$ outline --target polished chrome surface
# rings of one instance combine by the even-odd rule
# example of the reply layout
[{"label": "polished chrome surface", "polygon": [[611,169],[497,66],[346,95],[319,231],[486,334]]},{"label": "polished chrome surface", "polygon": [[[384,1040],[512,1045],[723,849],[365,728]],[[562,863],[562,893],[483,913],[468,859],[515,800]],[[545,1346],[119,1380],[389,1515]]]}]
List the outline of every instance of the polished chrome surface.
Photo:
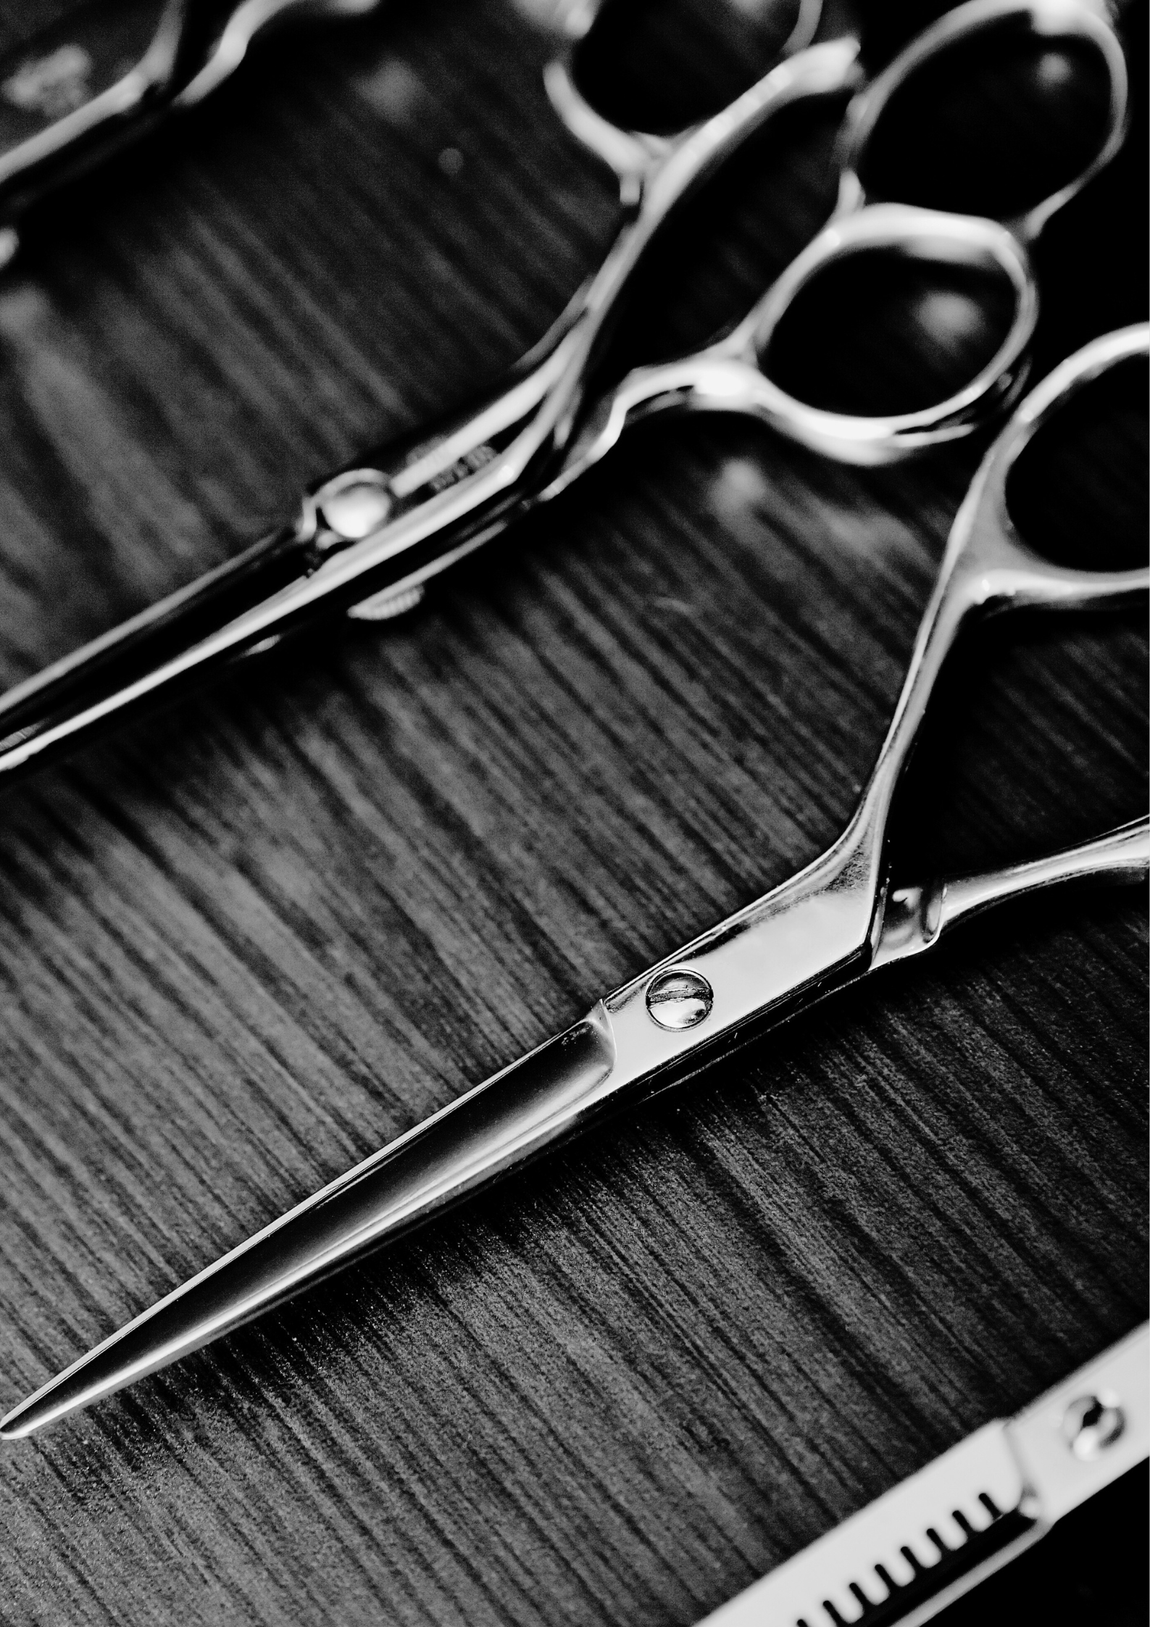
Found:
[{"label": "polished chrome surface", "polygon": [[[576,51],[592,32],[602,0],[571,0],[561,8],[559,23],[564,39],[563,48],[545,69],[545,84],[553,103],[569,130],[616,173],[623,202],[638,202],[649,185],[653,172],[683,138],[656,134],[614,124],[595,109],[579,91],[574,66]],[[784,59],[802,52],[811,45],[822,18],[824,0],[799,0],[793,30],[780,46],[779,55]],[[854,56],[855,45],[851,41],[848,47]]]},{"label": "polished chrome surface", "polygon": [[1076,36],[1094,46],[1106,63],[1110,85],[1107,133],[1094,158],[1063,186],[1008,222],[1019,238],[1029,244],[1035,240],[1050,217],[1067,202],[1115,155],[1124,138],[1127,114],[1128,78],[1123,52],[1110,24],[1114,8],[1104,0],[1027,0],[1003,5],[999,0],[971,0],[946,13],[914,39],[856,99],[848,112],[843,131],[844,158],[840,184],[839,213],[852,212],[863,207],[867,201],[858,173],[867,146],[894,94],[923,64],[983,28],[1014,20],[1022,21],[1038,36],[1059,37]]},{"label": "polished chrome surface", "polygon": [[840,413],[810,405],[785,392],[764,373],[754,409],[777,430],[828,456],[859,464],[882,464],[931,446],[966,437],[1015,396],[1025,377],[1025,364],[1038,313],[1037,288],[1025,245],[1008,227],[989,220],[948,214],[896,203],[877,203],[837,215],[791,264],[729,342],[746,344],[748,357],[765,352],[778,325],[799,293],[834,261],[879,248],[929,262],[957,262],[995,271],[1010,285],[1014,304],[1010,328],[994,356],[959,392],[925,409],[879,417]]},{"label": "polished chrome surface", "polygon": [[592,351],[653,234],[682,197],[752,131],[796,97],[826,93],[851,81],[856,47],[852,44],[818,49],[782,64],[721,113],[675,140],[651,167],[638,205],[629,208],[605,260],[552,330],[523,361],[512,384],[455,427],[354,472],[391,496],[389,518],[357,540],[325,529],[317,505],[345,476],[337,473],[304,497],[297,518],[277,536],[0,697],[0,775],[15,774],[77,745],[110,722],[219,669],[236,655],[304,626],[318,614],[340,612],[417,588],[489,539],[545,492],[562,451],[576,436]]},{"label": "polished chrome surface", "polygon": [[928,946],[948,924],[1024,890],[1091,874],[1127,878],[1146,873],[1146,822],[1025,868],[945,884],[951,890],[889,893],[886,829],[889,807],[940,672],[961,625],[975,613],[1021,605],[1054,608],[1111,602],[1150,585],[1150,570],[1090,573],[1049,566],[1024,548],[1004,503],[1006,474],[1027,440],[1061,403],[1110,366],[1150,350],[1150,327],[1112,334],[1085,347],[1033,391],[987,453],[958,515],[885,742],[856,814],[839,840],[806,869],[601,1000],[584,1020],[385,1148],[162,1301],[7,1416],[0,1432],[19,1436],[123,1386],[220,1335],[384,1241],[401,1234],[611,1111],[687,1077],[756,1027],[780,1020],[887,962]]},{"label": "polished chrome surface", "polygon": [[[1095,1360],[1052,1389],[1008,1423],[1006,1432],[1046,1528],[1144,1459],[1150,1449],[1150,1335],[1145,1324]],[[1097,1415],[1089,1404],[1095,1401],[1102,1403]]]},{"label": "polished chrome surface", "polygon": [[[882,1620],[908,1627],[927,1621],[1046,1534],[1059,1518],[1150,1455],[1150,1406],[1147,1394],[1150,1329],[1145,1324],[1010,1421],[991,1423],[854,1515],[705,1619],[702,1627],[832,1627],[865,1619],[863,1600],[886,1607]],[[1090,1452],[1079,1451],[1080,1427],[1066,1430],[1066,1419],[1106,1417],[1110,1430],[1099,1427]]]},{"label": "polished chrome surface", "polygon": [[[585,433],[579,454],[583,465],[597,460],[613,444],[625,423],[677,390],[688,407],[747,412],[829,457],[861,464],[882,464],[970,434],[1016,397],[1025,380],[1027,352],[1037,318],[1039,296],[1027,250],[1045,224],[1119,150],[1125,131],[1128,89],[1125,63],[1105,5],[1089,0],[968,0],[913,40],[871,85],[860,91],[848,112],[842,145],[839,202],[831,221],[788,267],[730,335],[701,356],[662,369],[638,369],[597,412],[598,436]],[[893,200],[867,199],[856,172],[895,92],[924,66],[982,31],[994,29],[1005,21],[1020,23],[1040,36],[1074,37],[1090,42],[1107,68],[1110,90],[1107,131],[1098,151],[1078,174],[1019,218],[1001,222],[920,208]],[[833,262],[878,248],[925,261],[959,262],[999,272],[1012,289],[1014,317],[996,353],[973,379],[948,399],[912,412],[868,417],[816,408],[781,389],[767,374],[763,359],[774,332],[800,292]],[[575,118],[565,98],[559,105],[576,133],[582,133],[582,112]]]},{"label": "polished chrome surface", "polygon": [[394,505],[389,482],[377,471],[355,469],[334,477],[323,485],[312,498],[316,531],[333,545],[350,541],[359,541],[380,529],[389,517]]},{"label": "polished chrome surface", "polygon": [[615,1063],[611,1034],[600,1010],[591,1015],[343,1175],[180,1288],[84,1358],[1,1425],[9,1435],[20,1435],[164,1366],[257,1315],[373,1247],[436,1215],[503,1171],[558,1139],[594,1104]]},{"label": "polished chrome surface", "polygon": [[671,968],[647,984],[646,1003],[649,1016],[661,1028],[679,1030],[694,1027],[710,1014],[714,997],[713,990],[708,982],[696,972]]},{"label": "polished chrome surface", "polygon": [[[925,30],[856,99],[847,116],[838,208],[830,223],[802,253],[747,320],[757,353],[764,352],[784,313],[801,290],[835,260],[879,246],[926,260],[958,261],[999,270],[1012,285],[1014,316],[998,350],[974,379],[952,397],[919,411],[874,418],[818,411],[779,389],[764,413],[775,428],[827,454],[862,463],[881,463],[916,449],[967,435],[999,407],[1015,396],[1025,380],[1026,353],[1038,315],[1037,288],[1027,252],[1045,224],[1118,150],[1125,135],[1128,89],[1125,61],[1102,0],[1037,0],[1003,4],[999,0],[967,0]],[[978,33],[1009,22],[1022,23],[1037,36],[1074,37],[1093,45],[1106,67],[1110,89],[1107,131],[1098,150],[1080,172],[1019,217],[1003,222],[998,235],[987,220],[899,206],[897,200],[867,199],[859,174],[866,149],[895,93],[926,64]]]},{"label": "polished chrome surface", "polygon": [[892,889],[887,897],[880,936],[871,963],[871,969],[924,952],[936,945],[946,929],[992,906],[1066,881],[1093,880],[1137,881],[1150,870],[1150,822],[1143,818],[1095,840],[1051,855],[983,875]]},{"label": "polished chrome surface", "polygon": [[[483,407],[415,447],[386,451],[332,477],[305,496],[293,522],[222,569],[160,603],[0,698],[0,776],[22,773],[85,742],[93,733],[217,672],[238,655],[266,648],[326,613],[381,620],[411,606],[426,583],[480,546],[533,506],[554,496],[610,450],[629,423],[665,408],[747,413],[835,458],[861,463],[890,461],[967,434],[1011,404],[1023,382],[1037,303],[1025,240],[1114,151],[1122,136],[1127,86],[1121,51],[1101,6],[1087,0],[970,0],[911,44],[853,105],[843,142],[841,198],[837,215],[727,338],[692,358],[636,370],[603,396],[595,390],[595,363],[609,322],[654,234],[696,187],[780,110],[799,100],[844,93],[861,82],[856,38],[814,39],[822,13],[817,0],[805,0],[780,62],[723,110],[669,137],[611,127],[583,100],[572,73],[573,52],[594,25],[597,5],[581,0],[566,11],[567,41],[546,77],[553,103],[569,128],[615,168],[623,207],[623,220],[604,261],[507,386]],[[1091,40],[1110,75],[1110,112],[1107,138],[1081,175],[1019,222],[995,222],[863,198],[855,170],[895,88],[937,55],[1005,18],[1040,35],[1064,35]],[[798,292],[826,265],[880,245],[919,259],[935,257],[994,267],[1014,291],[1013,322],[998,354],[960,392],[926,410],[892,417],[859,417],[827,412],[791,398],[764,373],[761,362],[772,332]],[[215,61],[231,63],[251,32],[285,7],[243,4],[217,39]]]},{"label": "polished chrome surface", "polygon": [[1062,1434],[1074,1456],[1086,1462],[1105,1455],[1126,1429],[1126,1414],[1120,1400],[1113,1391],[1105,1390],[1100,1394],[1093,1392],[1075,1397],[1065,1408],[1062,1419]]},{"label": "polished chrome surface", "polygon": [[425,590],[422,585],[417,584],[410,587],[385,590],[351,607],[347,613],[350,619],[372,622],[388,621],[407,614],[418,607],[423,601]]}]

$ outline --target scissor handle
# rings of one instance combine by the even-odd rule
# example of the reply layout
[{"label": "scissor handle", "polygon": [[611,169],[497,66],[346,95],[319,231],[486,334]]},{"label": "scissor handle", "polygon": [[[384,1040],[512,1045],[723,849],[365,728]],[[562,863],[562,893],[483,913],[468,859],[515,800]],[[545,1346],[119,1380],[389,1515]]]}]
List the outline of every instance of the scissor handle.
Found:
[{"label": "scissor handle", "polygon": [[943,568],[943,591],[983,607],[998,606],[1076,608],[1129,597],[1150,588],[1150,567],[1114,570],[1076,568],[1050,562],[1021,533],[1010,511],[1009,477],[1022,452],[1043,426],[1084,387],[1124,361],[1150,355],[1150,325],[1143,322],[1097,338],[1053,369],[1026,397],[988,451],[956,519]]},{"label": "scissor handle", "polygon": [[1040,428],[1079,391],[1110,369],[1131,358],[1150,355],[1150,324],[1140,324],[1097,338],[1060,364],[1026,396],[986,454],[953,524],[936,587],[926,611],[892,722],[853,826],[855,842],[869,847],[874,857],[883,844],[890,806],[941,670],[963,626],[973,614],[1009,608],[1037,607],[1071,609],[1125,601],[1150,588],[1150,568],[1091,571],[1049,563],[1019,534],[1009,510],[1008,479],[1016,460]]},{"label": "scissor handle", "polygon": [[[1096,339],[1062,364],[1023,401],[984,459],[955,521],[934,593],[925,611],[900,697],[867,787],[850,824],[833,846],[804,870],[676,957],[675,963],[710,979],[717,1003],[720,983],[739,991],[753,968],[752,987],[761,1009],[786,1009],[789,1002],[807,1003],[866,970],[882,947],[888,869],[887,834],[891,806],[941,671],[961,631],[973,614],[1013,605],[1075,606],[1116,601],[1150,585],[1150,570],[1088,572],[1050,565],[1021,541],[1008,515],[1007,478],[1015,460],[1033,435],[1072,395],[1110,368],[1131,357],[1150,353],[1150,326],[1140,326]],[[617,1038],[624,1020],[643,1032],[636,987],[622,991],[619,1011],[608,1001]]]},{"label": "scissor handle", "polygon": [[[647,131],[630,124],[619,124],[592,105],[580,88],[579,57],[592,45],[596,25],[613,0],[565,0],[556,19],[560,36],[559,50],[544,71],[545,85],[556,111],[571,133],[617,173],[624,202],[637,202],[645,183],[664,158],[710,120],[689,121],[670,134]],[[776,61],[782,61],[807,47],[813,39],[822,16],[824,0],[799,0],[793,28],[777,49]]]},{"label": "scissor handle", "polygon": [[1067,882],[1088,880],[1130,884],[1144,882],[1150,870],[1150,820],[1144,817],[1079,845],[995,872],[949,880],[941,884],[937,928],[938,934],[1006,900]]},{"label": "scissor handle", "polygon": [[[1038,309],[1037,289],[1026,245],[1041,224],[1110,158],[1121,142],[1125,123],[1126,77],[1122,51],[1100,5],[1091,0],[971,0],[918,36],[851,105],[840,143],[842,170],[839,204],[830,222],[792,262],[733,331],[695,356],[635,369],[612,392],[595,403],[550,490],[560,490],[613,446],[628,423],[668,406],[748,413],[828,457],[862,465],[889,463],[969,435],[1010,407],[1025,385]],[[1106,133],[1088,165],[1020,219],[1002,221],[929,209],[905,202],[867,201],[856,171],[885,107],[911,74],[963,41],[1018,19],[1038,33],[1082,38],[1098,52],[1109,77]],[[770,376],[771,339],[803,290],[834,263],[877,251],[890,252],[919,262],[970,267],[999,279],[1011,292],[1011,322],[993,354],[961,388],[937,403],[909,412],[868,415],[823,409],[800,399]],[[614,142],[613,164],[647,205],[665,177],[677,174],[682,141],[619,131],[574,99],[578,117],[561,104],[569,123],[603,152]],[[832,68],[843,42],[804,49],[761,84],[787,73],[804,94],[847,86],[846,62],[858,73],[855,52]],[[552,88],[558,104],[571,88],[561,74]],[[824,56],[823,83],[816,84],[811,70]],[[730,150],[730,133],[714,144],[718,155]],[[715,138],[710,125],[686,142]]]},{"label": "scissor handle", "polygon": [[[1119,149],[1126,129],[1127,79],[1122,49],[1100,4],[1083,0],[970,0],[916,38],[852,104],[843,130],[839,203],[830,222],[771,287],[731,338],[731,347],[764,372],[765,383],[756,396],[756,409],[775,429],[826,455],[857,464],[884,464],[969,435],[1009,406],[1025,383],[1028,349],[1038,316],[1038,291],[1026,248],[1053,213],[1072,197]],[[1088,164],[1014,219],[1000,221],[924,208],[919,201],[867,200],[861,179],[867,147],[898,90],[923,68],[960,44],[1012,21],[1022,21],[1039,37],[1080,39],[1096,51],[1109,79],[1105,131]],[[879,250],[929,264],[960,264],[996,275],[1011,290],[1012,319],[993,356],[959,390],[929,406],[908,412],[868,415],[817,408],[771,378],[770,347],[797,298],[833,264]]]},{"label": "scissor handle", "polygon": [[[885,464],[966,437],[1008,407],[1025,383],[1029,348],[1039,312],[1037,287],[1025,246],[1007,227],[987,219],[955,215],[899,204],[877,204],[833,219],[782,274],[732,338],[764,377],[756,392],[755,411],[781,433],[839,461],[863,465]],[[888,251],[924,263],[962,265],[1000,276],[1009,285],[1013,304],[1010,324],[993,355],[961,389],[935,404],[908,412],[873,415],[846,413],[810,405],[781,387],[770,377],[768,354],[775,332],[802,290],[834,263],[876,251]]]},{"label": "scissor handle", "polygon": [[[751,313],[729,334],[693,356],[633,369],[612,392],[597,401],[568,452],[551,491],[561,490],[614,446],[629,423],[668,407],[748,414],[835,461],[861,465],[886,464],[965,436],[1013,403],[1026,382],[1030,343],[1037,318],[1036,288],[1025,248],[1007,228],[989,220],[945,214],[894,204],[874,206],[832,222],[784,271]],[[759,359],[772,333],[802,287],[834,260],[877,248],[892,249],[912,257],[962,263],[997,272],[1010,283],[1014,299],[1013,323],[993,356],[963,389],[935,406],[910,413],[880,416],[850,415],[810,406],[789,394],[764,372]]]},{"label": "scissor handle", "polygon": [[1144,883],[1150,870],[1150,820],[1144,817],[1081,844],[996,871],[893,889],[885,901],[880,934],[871,963],[871,969],[933,949],[950,928],[1006,901],[1071,881],[1106,881],[1121,884]]},{"label": "scissor handle", "polygon": [[1050,217],[1080,191],[1117,153],[1125,136],[1129,94],[1128,75],[1123,50],[1112,25],[1112,7],[1104,0],[965,0],[913,38],[890,64],[856,95],[846,113],[839,139],[840,190],[838,213],[859,209],[867,202],[914,202],[922,200],[895,197],[864,184],[863,172],[874,135],[893,99],[921,68],[984,33],[1022,22],[1039,38],[1078,39],[1096,52],[1109,78],[1105,133],[1091,159],[1058,187],[1023,210],[1000,217],[1024,243],[1032,243]]}]

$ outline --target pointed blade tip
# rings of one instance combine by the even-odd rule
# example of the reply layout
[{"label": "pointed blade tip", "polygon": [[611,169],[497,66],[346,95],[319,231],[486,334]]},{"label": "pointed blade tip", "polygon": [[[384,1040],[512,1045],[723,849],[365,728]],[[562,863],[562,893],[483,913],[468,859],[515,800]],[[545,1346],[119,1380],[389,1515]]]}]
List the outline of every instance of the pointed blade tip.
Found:
[{"label": "pointed blade tip", "polygon": [[11,1441],[23,1438],[35,1431],[40,1425],[40,1421],[34,1415],[29,1416],[32,1411],[29,1401],[25,1401],[8,1412],[0,1421],[0,1440]]},{"label": "pointed blade tip", "polygon": [[46,1426],[82,1408],[99,1396],[86,1396],[80,1400],[60,1396],[61,1385],[60,1378],[55,1378],[21,1402],[0,1419],[0,1440],[11,1441],[25,1438]]}]

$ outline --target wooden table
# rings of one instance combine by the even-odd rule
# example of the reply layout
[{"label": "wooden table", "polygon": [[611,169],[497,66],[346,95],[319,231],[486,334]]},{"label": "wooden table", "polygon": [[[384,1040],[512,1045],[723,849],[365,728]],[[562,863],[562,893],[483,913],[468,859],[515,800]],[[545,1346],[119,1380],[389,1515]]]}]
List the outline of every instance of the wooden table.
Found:
[{"label": "wooden table", "polygon": [[[9,794],[0,811],[0,1286],[4,1407],[285,1207],[580,1014],[600,994],[803,865],[842,828],[878,746],[975,445],[881,473],[835,467],[749,423],[715,417],[651,422],[584,484],[456,574],[406,621],[328,631],[237,667],[230,681]],[[688,1623],[987,1419],[1022,1405],[1145,1316],[1144,908],[1128,889],[1063,893],[970,928],[934,960],[893,970],[231,1339],[73,1421],[1,1452],[0,1614],[6,1623]],[[535,341],[596,261],[616,220],[609,181],[560,129],[539,84],[546,37],[510,0],[396,0],[377,19],[268,46],[201,115],[58,202],[0,288],[0,680],[15,681],[237,550],[328,467],[467,398]],[[908,863],[943,869],[1019,859],[1134,817],[1145,803],[1142,609],[993,629],[974,643],[925,749],[906,826]],[[1141,313],[1139,138],[1130,156],[1054,222],[1042,248],[1042,366]],[[783,260],[830,202],[830,111],[801,119],[761,162],[763,229],[737,229],[727,269]],[[701,236],[675,252],[707,291]],[[706,299],[673,312],[676,333],[713,315]]]}]

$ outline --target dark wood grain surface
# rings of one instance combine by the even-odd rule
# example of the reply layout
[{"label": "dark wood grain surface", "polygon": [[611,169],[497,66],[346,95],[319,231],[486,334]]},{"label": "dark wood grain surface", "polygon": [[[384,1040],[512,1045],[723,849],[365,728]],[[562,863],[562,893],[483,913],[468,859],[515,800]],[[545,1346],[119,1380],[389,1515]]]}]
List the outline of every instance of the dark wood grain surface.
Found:
[{"label": "dark wood grain surface", "polygon": [[[594,998],[807,862],[845,823],[886,724],[947,530],[979,452],[973,445],[877,474],[834,467],[748,423],[717,418],[652,422],[581,486],[441,587],[410,620],[319,635],[238,667],[229,682],[14,792],[0,806],[0,1404],[8,1406],[187,1275],[392,1136],[581,1014]],[[1,1456],[0,1618],[6,1623],[688,1623],[987,1419],[1023,1404],[1145,1316],[1144,902],[1135,892],[1085,890],[998,914],[925,963],[895,969],[206,1353]],[[304,482],[486,386],[546,329],[608,241],[616,217],[608,180],[560,129],[539,84],[545,34],[510,2],[397,1],[375,20],[271,44],[199,115],[46,211],[0,288],[0,680],[13,682],[227,556],[289,510]],[[939,868],[1018,859],[1135,816],[1145,804],[1143,609],[998,627],[975,642],[939,710],[902,823],[906,865]],[[1041,365],[1142,312],[1141,133],[1130,156],[1055,222],[1042,249]],[[828,203],[830,110],[762,164],[772,195],[731,232],[724,275],[794,247]],[[671,324],[713,317],[706,267]]]}]

